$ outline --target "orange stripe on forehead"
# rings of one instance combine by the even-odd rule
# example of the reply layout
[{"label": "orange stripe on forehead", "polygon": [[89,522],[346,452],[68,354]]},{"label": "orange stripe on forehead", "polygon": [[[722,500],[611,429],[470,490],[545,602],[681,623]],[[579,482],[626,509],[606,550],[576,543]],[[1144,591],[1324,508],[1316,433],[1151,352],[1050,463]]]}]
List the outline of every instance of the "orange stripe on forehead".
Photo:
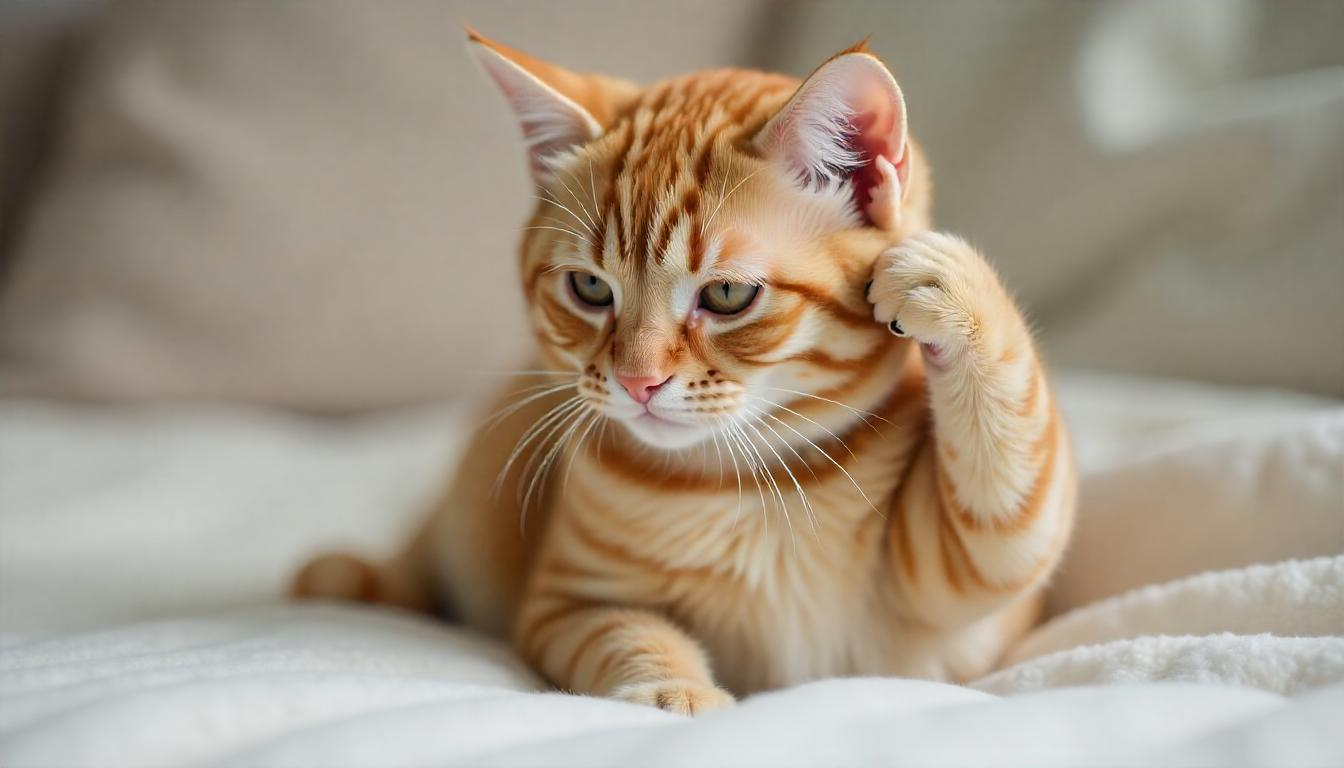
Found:
[{"label": "orange stripe on forehead", "polygon": [[693,224],[690,229],[690,240],[688,244],[688,267],[690,272],[695,273],[699,271],[705,255],[706,246],[703,227],[698,224]]},{"label": "orange stripe on forehead", "polygon": [[[684,218],[694,223],[699,206],[700,192],[696,186],[688,186],[677,205],[663,219],[652,256],[656,262],[660,263],[671,243],[671,236],[677,225]],[[689,260],[692,265],[691,270],[695,272],[700,256],[694,252],[696,244],[694,235],[699,228],[691,227],[692,236],[688,246],[692,251]]]},{"label": "orange stripe on forehead", "polygon": [[[661,260],[668,249],[671,236],[682,219],[690,220],[690,260],[698,269],[704,246],[698,218],[705,207],[704,188],[714,167],[715,148],[732,146],[719,140],[727,133],[738,139],[745,129],[741,121],[760,117],[765,103],[785,98],[797,85],[789,78],[742,70],[718,70],[679,77],[651,86],[622,114],[612,131],[621,133],[620,145],[612,158],[609,187],[618,188],[626,203],[617,218],[617,240],[623,256],[643,256],[635,262],[639,266]],[[667,203],[669,188],[685,185],[678,202]],[[614,205],[609,194],[607,205]]]},{"label": "orange stripe on forehead", "polygon": [[623,259],[629,251],[628,244],[629,234],[618,196],[620,181],[625,172],[629,159],[629,154],[635,140],[636,129],[633,120],[628,119],[622,122],[617,146],[613,153],[612,167],[606,185],[609,194],[605,196],[606,205],[603,212],[605,217],[610,216],[616,223],[615,239],[618,259]]}]

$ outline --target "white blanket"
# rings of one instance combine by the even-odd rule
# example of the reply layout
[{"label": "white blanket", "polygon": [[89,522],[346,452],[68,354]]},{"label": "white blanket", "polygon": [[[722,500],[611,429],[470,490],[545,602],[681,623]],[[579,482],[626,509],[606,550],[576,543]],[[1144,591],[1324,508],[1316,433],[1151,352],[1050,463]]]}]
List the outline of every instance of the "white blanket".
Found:
[{"label": "white blanket", "polygon": [[1344,409],[1299,397],[1073,376],[1059,386],[1077,436],[1084,477],[1079,533],[1051,594],[1055,618],[1021,642],[1001,670],[967,687],[894,679],[834,680],[750,698],[735,708],[693,720],[608,701],[549,693],[502,647],[427,620],[363,608],[276,605],[275,592],[302,555],[324,544],[345,543],[376,552],[392,548],[430,500],[456,450],[462,420],[457,409],[432,409],[333,425],[256,412],[204,410],[121,413],[14,402],[0,405],[0,765],[693,765],[809,765],[1344,764],[1344,536]]}]

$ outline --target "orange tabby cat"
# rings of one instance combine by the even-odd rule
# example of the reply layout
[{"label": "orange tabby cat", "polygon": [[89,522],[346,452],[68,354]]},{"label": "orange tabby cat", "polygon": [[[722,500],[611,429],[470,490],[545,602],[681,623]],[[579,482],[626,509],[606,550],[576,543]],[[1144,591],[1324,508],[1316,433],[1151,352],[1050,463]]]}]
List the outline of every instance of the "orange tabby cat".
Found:
[{"label": "orange tabby cat", "polygon": [[739,69],[701,72],[646,87],[570,72],[472,34],[471,46],[520,119],[540,200],[521,247],[522,282],[545,369],[511,388],[493,428],[474,439],[441,508],[403,557],[376,567],[342,554],[317,559],[298,576],[294,592],[439,609],[479,628],[512,638],[521,654],[557,687],[693,713],[731,704],[734,695],[836,675],[899,675],[962,681],[984,673],[1036,618],[1040,589],[1060,557],[1071,528],[1076,483],[1067,438],[1026,324],[988,263],[960,238],[929,231],[930,185],[924,157],[908,135],[902,92],[884,65],[861,45],[831,58],[805,81]]}]

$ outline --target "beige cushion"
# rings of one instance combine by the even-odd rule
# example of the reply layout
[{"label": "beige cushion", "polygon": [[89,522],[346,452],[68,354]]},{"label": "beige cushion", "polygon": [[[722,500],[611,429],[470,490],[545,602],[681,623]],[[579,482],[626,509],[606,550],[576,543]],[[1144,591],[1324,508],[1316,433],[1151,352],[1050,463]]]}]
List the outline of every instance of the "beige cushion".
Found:
[{"label": "beige cushion", "polygon": [[0,5],[0,283],[21,210],[32,194],[36,177],[43,160],[47,157],[62,92],[76,56],[85,22],[82,3],[50,2],[41,4]]},{"label": "beige cushion", "polygon": [[744,62],[763,3],[620,4],[593,2],[290,2],[126,2],[110,5],[76,89],[56,166],[26,226],[0,305],[0,392],[122,400],[221,398],[321,410],[353,410],[437,398],[488,385],[496,379],[478,372],[516,366],[528,347],[515,274],[515,247],[530,198],[523,151],[510,113],[466,53],[460,24],[465,20],[504,42],[581,69],[605,69],[646,80],[696,67]]},{"label": "beige cushion", "polygon": [[934,167],[936,223],[967,236],[987,252],[1026,305],[1054,363],[1283,386],[1344,395],[1344,140],[1344,4],[1300,1],[1269,3],[977,4],[971,14],[962,3],[802,3],[772,51],[772,65],[801,72],[846,40],[872,33],[872,47],[888,60],[905,90],[913,134],[921,139]]}]

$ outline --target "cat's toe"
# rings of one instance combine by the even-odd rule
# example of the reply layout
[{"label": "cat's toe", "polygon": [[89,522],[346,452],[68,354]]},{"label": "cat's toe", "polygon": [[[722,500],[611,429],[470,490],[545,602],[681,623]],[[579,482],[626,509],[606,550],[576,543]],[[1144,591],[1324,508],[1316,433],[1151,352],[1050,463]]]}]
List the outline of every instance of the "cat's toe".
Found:
[{"label": "cat's toe", "polygon": [[873,280],[868,292],[875,320],[886,325],[898,336],[910,336],[921,342],[944,346],[954,346],[977,333],[984,296],[994,291],[995,276],[975,251],[960,238],[936,232],[925,232],[913,236],[883,252],[876,263]]},{"label": "cat's toe", "polygon": [[720,688],[690,680],[672,679],[632,684],[619,688],[613,693],[613,697],[625,701],[650,706],[683,715],[695,715],[735,705],[733,696]]}]

